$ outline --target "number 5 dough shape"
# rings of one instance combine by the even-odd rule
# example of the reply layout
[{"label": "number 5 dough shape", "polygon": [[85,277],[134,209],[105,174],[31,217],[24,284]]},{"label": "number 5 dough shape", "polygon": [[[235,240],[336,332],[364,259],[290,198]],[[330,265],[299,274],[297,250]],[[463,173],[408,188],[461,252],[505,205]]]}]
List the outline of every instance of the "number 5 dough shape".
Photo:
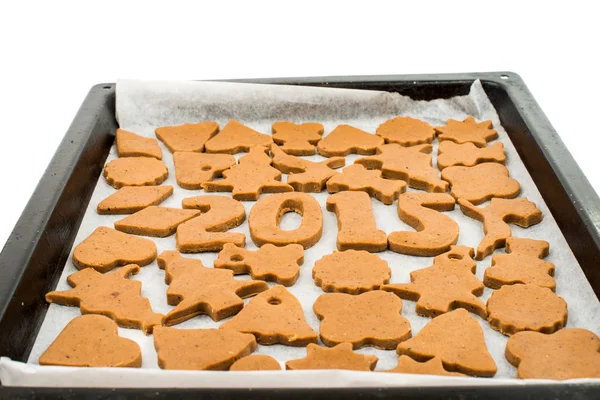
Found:
[{"label": "number 5 dough shape", "polygon": [[389,248],[394,252],[417,256],[435,256],[450,250],[451,245],[456,244],[459,233],[459,226],[450,218],[440,213],[440,211],[449,211],[455,208],[455,200],[451,195],[444,193],[417,193],[409,192],[398,196],[398,215],[402,221],[414,228],[418,232],[404,231],[392,232],[388,237]]},{"label": "number 5 dough shape", "polygon": [[343,191],[329,196],[327,200],[327,210],[335,212],[338,222],[337,248],[341,251],[352,249],[353,250],[365,250],[369,252],[380,252],[387,249],[387,237],[384,231],[377,229],[369,195],[364,192]]},{"label": "number 5 dough shape", "polygon": [[[249,214],[249,227],[251,238],[258,247],[268,243],[280,246],[297,243],[302,245],[306,249],[311,247],[319,241],[322,235],[323,223],[322,210],[314,197],[306,193],[291,192],[270,195],[261,199],[254,205]],[[296,212],[302,216],[302,223],[300,227],[294,230],[282,230],[279,226],[282,216],[288,212]]]},{"label": "number 5 dough shape", "polygon": [[201,215],[179,225],[177,229],[176,238],[177,249],[183,253],[221,251],[225,243],[232,243],[240,247],[245,246],[245,235],[241,233],[229,233],[225,231],[241,225],[245,218],[245,210],[241,202],[228,197],[206,195],[183,199],[182,203],[183,209],[198,209],[202,211]]}]

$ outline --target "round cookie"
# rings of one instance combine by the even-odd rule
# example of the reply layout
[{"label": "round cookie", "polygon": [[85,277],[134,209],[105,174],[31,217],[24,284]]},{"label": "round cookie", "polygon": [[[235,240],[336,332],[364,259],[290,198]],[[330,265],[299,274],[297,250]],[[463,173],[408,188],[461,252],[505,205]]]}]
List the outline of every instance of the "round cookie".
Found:
[{"label": "round cookie", "polygon": [[435,137],[435,131],[431,125],[426,122],[410,117],[403,117],[399,116],[385,122],[378,127],[375,134],[384,138],[386,143],[397,143],[403,146],[412,146],[422,144],[431,143]]},{"label": "round cookie", "polygon": [[124,186],[145,186],[160,185],[168,176],[168,170],[165,164],[161,161],[155,158],[147,157],[126,157],[113,160],[108,163],[104,170],[104,176],[108,184],[118,189]]},{"label": "round cookie", "polygon": [[279,362],[272,357],[267,355],[261,354],[253,354],[242,358],[233,363],[229,370],[232,371],[247,371],[270,370],[282,370]]}]

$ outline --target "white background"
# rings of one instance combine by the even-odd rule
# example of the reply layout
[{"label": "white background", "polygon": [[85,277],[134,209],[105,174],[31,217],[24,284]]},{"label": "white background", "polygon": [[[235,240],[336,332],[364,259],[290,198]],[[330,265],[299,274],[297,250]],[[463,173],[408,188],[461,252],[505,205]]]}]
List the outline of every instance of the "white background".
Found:
[{"label": "white background", "polygon": [[351,1],[245,2],[210,1],[205,3],[169,1],[161,3],[105,0],[101,2],[2,2],[0,6],[0,85],[2,154],[0,161],[2,192],[0,199],[0,245],[5,242],[88,90],[94,84],[124,78],[155,79],[210,79],[299,76],[511,71],[520,74],[596,190],[600,189],[600,174],[598,170],[598,123],[593,120],[600,112],[599,54],[600,28],[593,2],[568,1],[558,4],[519,1],[487,2],[444,1],[440,2],[389,3],[370,0],[354,5]]}]

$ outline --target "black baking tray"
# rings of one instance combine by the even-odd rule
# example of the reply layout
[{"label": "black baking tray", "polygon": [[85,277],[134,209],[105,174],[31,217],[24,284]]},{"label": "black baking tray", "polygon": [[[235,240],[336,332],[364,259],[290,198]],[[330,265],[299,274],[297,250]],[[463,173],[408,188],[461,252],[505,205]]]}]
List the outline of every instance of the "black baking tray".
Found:
[{"label": "black baking tray", "polygon": [[[118,126],[115,117],[115,84],[100,84],[92,87],[11,234],[0,256],[0,356],[26,362],[48,307],[44,297],[47,292],[54,289],[63,269],[94,188],[102,170]],[[468,94],[471,84],[479,78],[501,121],[558,224],[596,294],[600,296],[600,202],[595,192],[519,76],[510,72],[484,73],[285,78],[241,80],[234,81],[243,82],[364,89],[396,92],[418,100],[429,100]],[[600,384],[542,385],[522,387],[469,386],[425,388],[294,389],[131,389],[86,388],[75,389],[47,388],[0,387],[0,396],[13,399],[38,397],[89,398],[98,399],[118,394],[124,398],[163,398],[169,396],[185,398],[204,396],[208,398],[303,398],[326,397],[331,399],[341,397],[414,398],[427,397],[456,398],[557,397],[600,398]]]}]

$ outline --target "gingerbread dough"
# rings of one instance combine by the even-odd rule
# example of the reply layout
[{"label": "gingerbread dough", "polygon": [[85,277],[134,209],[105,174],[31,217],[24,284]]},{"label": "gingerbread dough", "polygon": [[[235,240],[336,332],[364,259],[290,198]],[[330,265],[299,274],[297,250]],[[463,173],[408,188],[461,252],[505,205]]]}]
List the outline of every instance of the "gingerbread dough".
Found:
[{"label": "gingerbread dough", "polygon": [[158,145],[156,139],[144,137],[122,129],[116,129],[116,144],[117,152],[119,157],[153,157],[157,159],[162,159],[162,152]]},{"label": "gingerbread dough", "polygon": [[500,141],[489,146],[480,148],[469,142],[461,144],[458,144],[451,141],[443,141],[439,143],[438,152],[437,163],[439,170],[452,166],[474,166],[481,163],[488,162],[495,162],[504,164],[506,158],[504,146]]},{"label": "gingerbread dough", "polygon": [[435,137],[435,132],[432,126],[426,122],[409,117],[400,117],[400,116],[389,120],[380,125],[377,129],[376,134],[384,138],[386,143],[397,143],[403,146],[412,146],[422,144],[431,143]]},{"label": "gingerbread dough", "polygon": [[402,221],[414,228],[417,232],[407,231],[394,231],[388,236],[389,248],[395,252],[418,256],[434,256],[449,250],[451,246],[457,242],[459,233],[459,226],[453,219],[441,213],[441,211],[452,211],[456,205],[453,197],[445,193],[417,193],[411,192],[402,194],[398,198],[398,215]]},{"label": "gingerbread dough", "polygon": [[348,343],[343,343],[331,348],[327,348],[319,346],[315,344],[309,344],[307,348],[307,355],[305,358],[292,360],[286,362],[286,370],[292,370],[338,369],[345,370],[368,371],[373,371],[378,361],[378,357],[371,355],[363,355],[352,351],[352,344]]},{"label": "gingerbread dough", "polygon": [[172,208],[157,206],[150,206],[118,221],[114,223],[115,229],[122,232],[139,235],[159,237],[166,237],[174,234],[177,228],[180,224],[193,218],[199,215],[201,211]]},{"label": "gingerbread dough", "polygon": [[509,177],[508,169],[503,165],[496,163],[484,163],[471,167],[456,166],[447,168],[442,171],[442,178],[450,183],[451,189],[450,194],[457,199],[460,198],[466,199],[475,205],[481,204],[493,198],[513,198],[517,197],[520,191],[520,185],[518,181]]},{"label": "gingerbread dough", "polygon": [[329,193],[335,193],[343,191],[364,191],[384,204],[390,205],[397,199],[399,194],[405,192],[406,188],[405,181],[385,179],[381,177],[381,171],[377,170],[367,170],[362,164],[353,164],[344,168],[341,173],[330,178],[327,182],[327,189]]},{"label": "gingerbread dough", "polygon": [[128,157],[124,158],[120,158],[110,161],[106,166],[104,170],[104,176],[108,184],[118,189],[124,186],[147,186],[160,185],[168,176],[168,170],[166,166],[162,161],[149,157]]},{"label": "gingerbread dough", "polygon": [[341,156],[346,156],[350,154],[357,154],[366,155],[375,154],[376,148],[384,143],[384,139],[380,137],[346,124],[342,124],[337,126],[334,130],[324,137],[317,145],[317,149],[318,153],[326,157]]},{"label": "gingerbread dough", "polygon": [[252,354],[252,355],[244,357],[240,359],[232,364],[229,370],[232,371],[247,371],[270,370],[282,370],[279,362],[272,357],[267,355],[261,354]]},{"label": "gingerbread dough", "polygon": [[98,214],[132,214],[145,208],[152,205],[157,205],[161,203],[173,194],[173,186],[125,186],[100,202],[97,207]]},{"label": "gingerbread dough", "polygon": [[274,142],[279,145],[284,152],[291,155],[304,156],[315,155],[315,146],[321,139],[324,132],[323,124],[317,123],[307,123],[295,124],[291,122],[275,122],[272,126],[272,137]]},{"label": "gingerbread dough", "polygon": [[404,355],[399,357],[397,365],[394,369],[378,371],[381,372],[402,373],[413,374],[439,375],[444,376],[452,376],[465,377],[465,374],[454,372],[449,372],[444,369],[441,359],[438,356],[424,362],[418,362],[407,356]]},{"label": "gingerbread dough", "polygon": [[207,153],[219,153],[236,154],[242,152],[248,152],[253,146],[264,146],[268,147],[273,141],[271,136],[256,131],[232,119],[222,130],[219,134],[213,137],[206,143],[205,148]]},{"label": "gingerbread dough", "polygon": [[202,184],[206,182],[211,181],[222,176],[222,172],[236,164],[236,160],[232,155],[226,154],[213,154],[189,152],[175,152],[173,155],[177,182],[180,187],[190,190],[197,190],[202,189]]},{"label": "gingerbread dough", "polygon": [[438,127],[434,128],[438,135],[438,139],[440,142],[449,140],[460,144],[470,142],[478,147],[482,147],[486,146],[486,143],[498,138],[496,130],[492,129],[492,122],[489,120],[477,123],[473,117],[469,116],[463,122],[448,118],[446,126]]},{"label": "gingerbread dough", "polygon": [[176,126],[169,126],[157,128],[155,131],[156,135],[172,153],[177,152],[203,152],[205,149],[205,143],[211,138],[219,132],[219,125],[215,122],[203,122],[194,124],[184,124]]}]

